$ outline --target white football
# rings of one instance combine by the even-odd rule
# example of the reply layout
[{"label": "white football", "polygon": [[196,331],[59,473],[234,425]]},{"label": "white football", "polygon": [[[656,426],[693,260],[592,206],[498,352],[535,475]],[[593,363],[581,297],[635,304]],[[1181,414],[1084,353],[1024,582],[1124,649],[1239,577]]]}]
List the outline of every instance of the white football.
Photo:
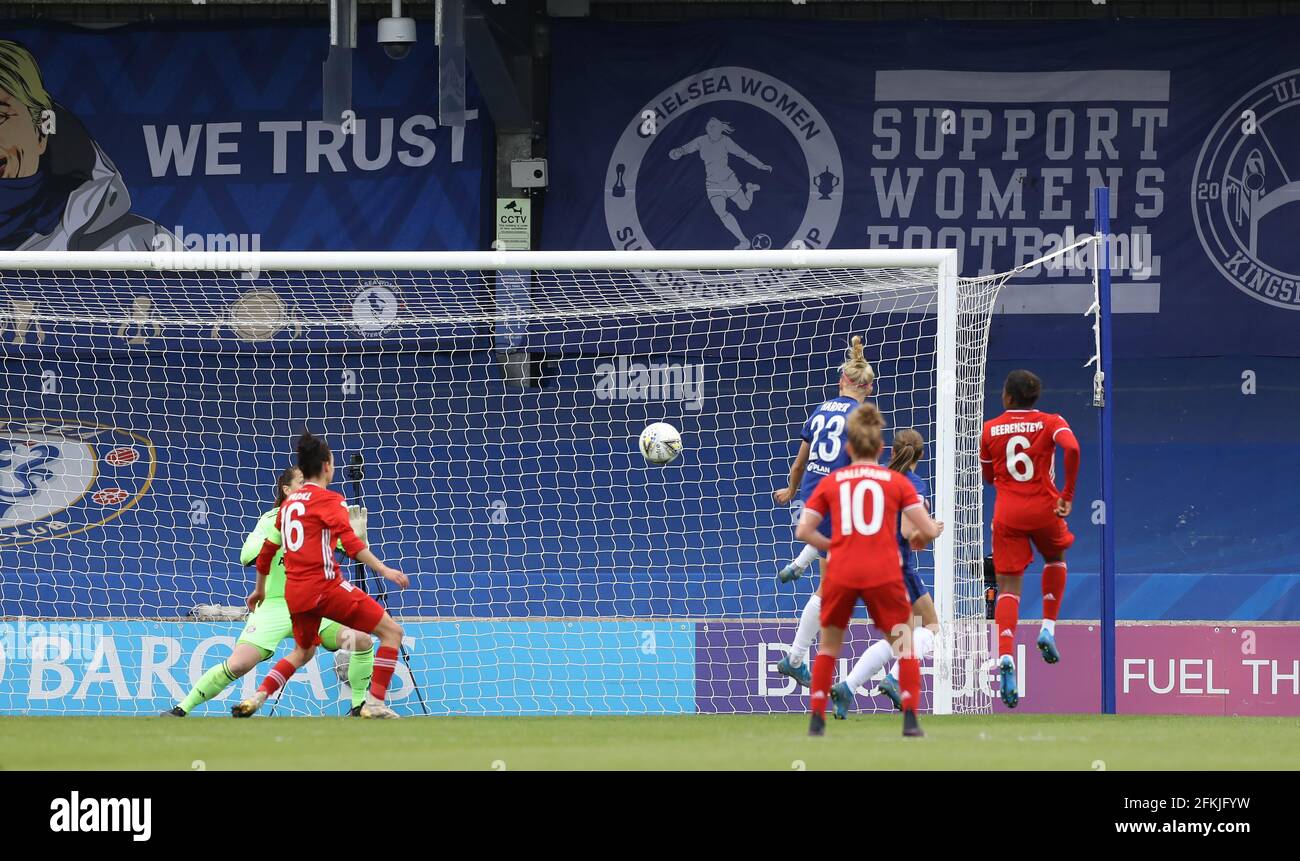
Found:
[{"label": "white football", "polygon": [[342,685],[349,685],[349,674],[350,660],[353,652],[347,649],[339,648],[334,652],[334,667],[336,676]]},{"label": "white football", "polygon": [[647,461],[654,464],[661,465],[669,463],[678,457],[684,448],[679,430],[667,423],[659,422],[647,426],[640,435],[639,443],[641,452]]}]

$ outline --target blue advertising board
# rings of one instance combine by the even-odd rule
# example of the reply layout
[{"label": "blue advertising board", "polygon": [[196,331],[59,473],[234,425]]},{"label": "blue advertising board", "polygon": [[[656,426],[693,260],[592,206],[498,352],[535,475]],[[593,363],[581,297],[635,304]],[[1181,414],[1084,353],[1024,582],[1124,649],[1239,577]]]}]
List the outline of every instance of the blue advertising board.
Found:
[{"label": "blue advertising board", "polygon": [[[543,242],[550,249],[783,247],[799,240],[809,247],[954,247],[961,252],[961,274],[973,276],[1011,269],[1062,247],[1093,228],[1092,188],[1105,183],[1111,190],[1117,352],[1119,356],[1300,355],[1300,247],[1292,230],[1300,194],[1300,67],[1294,55],[1300,24],[1292,19],[1196,21],[1112,20],[1017,23],[713,21],[662,26],[556,21],[550,133],[551,182]],[[1090,356],[1091,331],[1076,319],[1092,301],[1089,257],[1081,255],[1023,273],[1003,291],[990,345],[995,357]]]},{"label": "blue advertising board", "polygon": [[31,141],[23,163],[40,166],[39,213],[58,213],[62,218],[0,222],[0,248],[147,249],[159,231],[189,250],[467,250],[481,247],[480,201],[483,195],[483,146],[492,139],[490,121],[470,78],[465,126],[443,128],[437,122],[437,56],[431,24],[422,25],[414,51],[401,62],[389,60],[376,42],[374,24],[360,26],[353,64],[353,116],[325,124],[321,104],[321,65],[329,48],[328,24],[207,21],[200,25],[176,23],[94,28],[40,24],[6,26],[0,58],[30,90],[33,77],[42,84],[53,112],[43,142]]}]

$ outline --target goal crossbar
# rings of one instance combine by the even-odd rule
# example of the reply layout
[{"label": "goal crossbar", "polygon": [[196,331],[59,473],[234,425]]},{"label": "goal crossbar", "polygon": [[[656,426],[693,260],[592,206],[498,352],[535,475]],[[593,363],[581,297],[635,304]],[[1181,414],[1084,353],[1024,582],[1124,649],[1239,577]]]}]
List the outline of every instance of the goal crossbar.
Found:
[{"label": "goal crossbar", "polygon": [[532,270],[543,271],[582,270],[699,269],[714,270],[872,268],[936,268],[957,258],[957,251],[949,249],[864,250],[860,249],[774,249],[738,251],[683,250],[437,252],[433,251],[255,252],[234,251],[0,251],[0,270],[183,270],[238,271],[253,269],[268,271]]}]

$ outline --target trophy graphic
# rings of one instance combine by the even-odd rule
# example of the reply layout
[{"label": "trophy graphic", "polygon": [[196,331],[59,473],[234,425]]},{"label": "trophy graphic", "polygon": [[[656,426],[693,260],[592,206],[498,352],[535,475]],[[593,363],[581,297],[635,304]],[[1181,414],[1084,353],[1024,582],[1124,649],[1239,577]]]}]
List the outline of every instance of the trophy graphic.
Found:
[{"label": "trophy graphic", "polygon": [[820,194],[818,199],[825,200],[831,199],[831,194],[840,184],[841,178],[831,173],[828,165],[825,170],[812,178],[816,189]]},{"label": "trophy graphic", "polygon": [[611,196],[618,198],[623,198],[626,194],[626,187],[624,181],[624,175],[626,168],[625,164],[620,163],[615,166],[617,176],[614,184],[611,190]]},{"label": "trophy graphic", "polygon": [[[6,316],[11,318],[13,331],[12,344],[23,344],[27,342],[27,333],[34,328],[37,342],[45,342],[45,332],[39,320],[33,320],[36,310],[36,303],[32,301],[15,299],[10,301],[11,311],[10,315],[0,315],[0,321]],[[3,332],[3,325],[0,323],[0,332]]]},{"label": "trophy graphic", "polygon": [[128,344],[135,345],[142,345],[146,343],[149,337],[159,337],[162,333],[162,326],[157,320],[151,319],[151,313],[153,301],[148,295],[133,296],[131,315],[121,323],[117,331],[117,336],[126,339]]}]

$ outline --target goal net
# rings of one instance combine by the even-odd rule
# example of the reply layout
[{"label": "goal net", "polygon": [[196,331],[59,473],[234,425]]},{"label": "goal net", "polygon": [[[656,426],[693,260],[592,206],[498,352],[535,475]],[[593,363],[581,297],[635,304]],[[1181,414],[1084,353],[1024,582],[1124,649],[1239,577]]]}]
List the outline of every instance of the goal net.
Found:
[{"label": "goal net", "polygon": [[[932,489],[931,508],[948,529],[920,562],[944,623],[936,655],[925,661],[925,705],[941,713],[989,710],[978,447],[989,317],[999,281],[955,278],[955,252],[786,251],[751,252],[261,254],[243,257],[0,252],[0,301],[5,399],[0,445],[0,713],[141,714],[169,708],[235,644],[254,574],[238,557],[304,427],[328,439],[336,455],[336,488],[368,511],[367,537],[379,556],[412,576],[404,592],[345,568],[404,624],[408,642],[389,699],[402,714],[551,714],[793,711],[806,709],[806,691],[775,671],[817,575],[781,586],[774,573],[797,553],[790,509],[776,506],[810,410],[837,393],[838,368],[851,335],[863,336],[887,433],[915,427],[928,442],[919,470]],[[324,649],[274,703],[278,714],[342,714],[350,693]],[[686,451],[667,467],[648,464],[635,444],[642,427],[660,420],[681,429]],[[267,672],[265,663],[194,713],[220,715]],[[878,635],[858,610],[841,659],[846,666]],[[858,691],[857,710],[889,708],[871,688]]]}]

